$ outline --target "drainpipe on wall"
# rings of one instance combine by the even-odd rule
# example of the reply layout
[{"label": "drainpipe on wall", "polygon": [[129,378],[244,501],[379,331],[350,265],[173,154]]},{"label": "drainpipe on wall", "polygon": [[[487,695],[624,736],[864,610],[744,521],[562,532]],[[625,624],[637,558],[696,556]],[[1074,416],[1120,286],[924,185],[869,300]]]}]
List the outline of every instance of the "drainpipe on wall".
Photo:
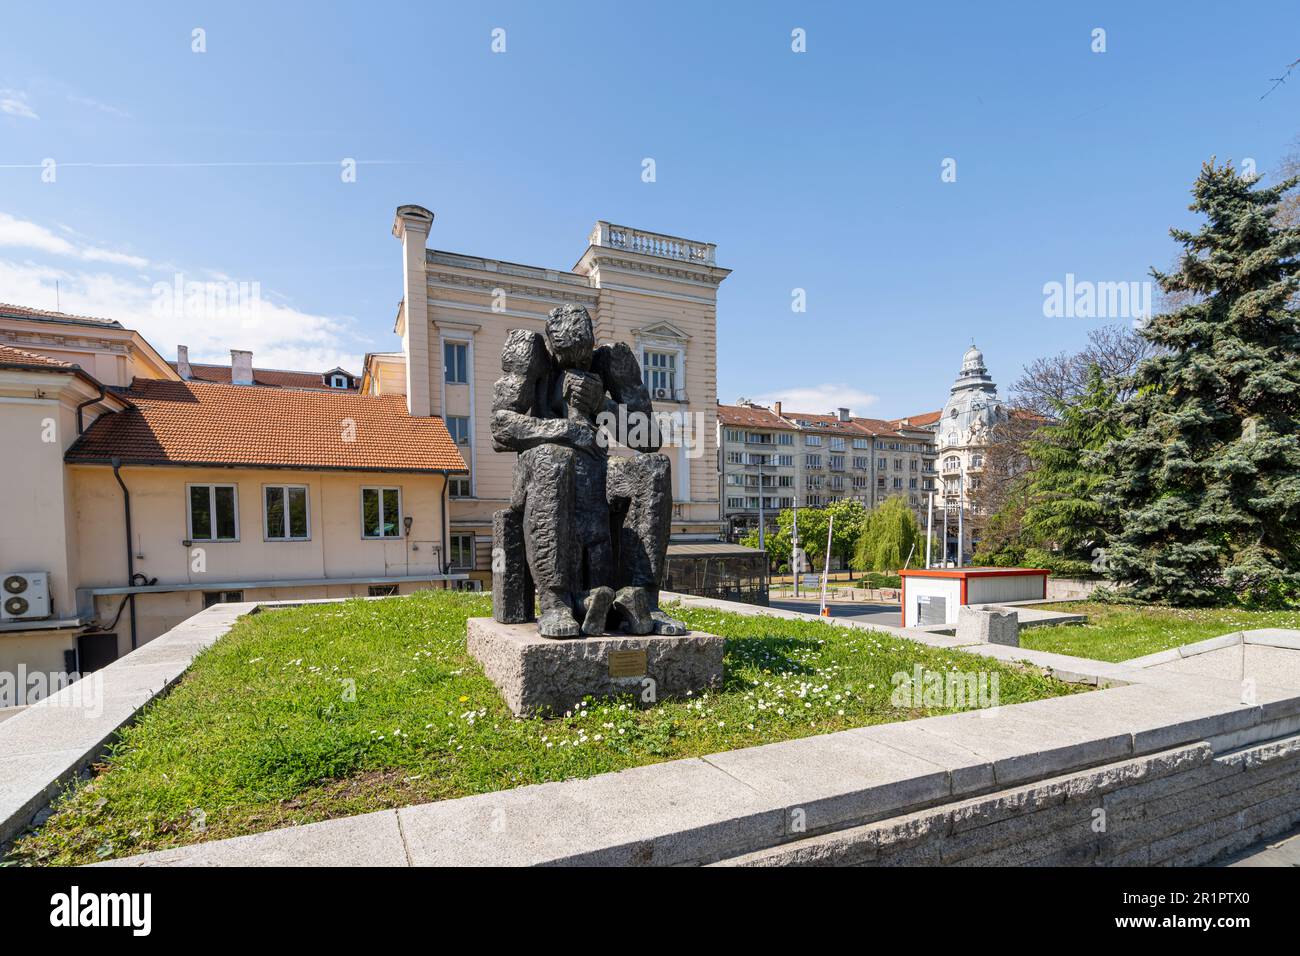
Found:
[{"label": "drainpipe on wall", "polygon": [[449,500],[449,472],[443,470],[442,475],[444,479],[442,493],[442,509],[441,536],[442,548],[440,557],[442,574],[448,574],[450,565],[448,551]]},{"label": "drainpipe on wall", "polygon": [[81,435],[84,431],[83,420],[83,409],[87,407],[103,401],[106,396],[106,391],[102,383],[97,383],[98,395],[81,403],[76,406],[77,435]]},{"label": "drainpipe on wall", "polygon": [[[130,494],[120,474],[121,460],[117,457],[113,457],[111,463],[114,476],[122,490],[124,499],[124,511],[126,530],[126,551],[128,571],[128,586],[134,586],[134,556]],[[136,649],[137,641],[136,595],[132,592],[129,596],[130,606],[131,648]]]}]

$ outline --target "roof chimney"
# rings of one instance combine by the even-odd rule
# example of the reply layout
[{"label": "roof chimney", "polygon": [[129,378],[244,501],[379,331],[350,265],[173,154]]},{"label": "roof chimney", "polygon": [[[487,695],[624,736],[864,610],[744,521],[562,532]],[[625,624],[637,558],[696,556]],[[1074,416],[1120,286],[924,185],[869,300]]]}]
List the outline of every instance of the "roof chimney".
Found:
[{"label": "roof chimney", "polygon": [[177,345],[177,371],[182,380],[192,380],[192,370],[189,361],[187,345]]},{"label": "roof chimney", "polygon": [[779,400],[773,403],[773,410],[774,414],[778,417],[782,417],[782,404]]},{"label": "roof chimney", "polygon": [[238,385],[254,385],[252,363],[252,351],[231,349],[231,383]]},{"label": "roof chimney", "polygon": [[840,422],[848,422],[850,419],[850,409],[845,407],[840,407],[838,410],[838,417]]}]

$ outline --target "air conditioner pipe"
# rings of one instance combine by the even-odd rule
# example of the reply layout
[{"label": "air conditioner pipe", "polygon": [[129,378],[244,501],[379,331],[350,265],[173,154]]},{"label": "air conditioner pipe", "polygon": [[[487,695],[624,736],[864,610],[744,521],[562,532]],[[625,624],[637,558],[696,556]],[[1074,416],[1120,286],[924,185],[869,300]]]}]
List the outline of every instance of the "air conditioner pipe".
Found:
[{"label": "air conditioner pipe", "polygon": [[[130,497],[129,491],[120,474],[121,461],[120,457],[112,457],[111,463],[114,476],[122,490],[124,501],[124,511],[126,531],[126,552],[128,572],[128,586],[134,586],[135,577],[134,566],[132,520]],[[130,602],[131,650],[137,649],[137,623],[135,594],[131,593],[128,597]]]}]

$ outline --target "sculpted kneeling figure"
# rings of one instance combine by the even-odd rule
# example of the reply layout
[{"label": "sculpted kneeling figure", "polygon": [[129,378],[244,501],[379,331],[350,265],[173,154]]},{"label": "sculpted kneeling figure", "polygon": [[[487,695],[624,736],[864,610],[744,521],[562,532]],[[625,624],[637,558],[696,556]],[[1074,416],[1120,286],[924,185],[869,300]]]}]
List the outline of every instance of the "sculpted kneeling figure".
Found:
[{"label": "sculpted kneeling figure", "polygon": [[[512,329],[502,354],[503,377],[494,384],[491,430],[495,450],[517,452],[510,507],[495,514],[493,618],[506,624],[532,620],[532,588],[536,589],[539,634],[552,639],[594,635],[619,628],[631,634],[685,634],[686,626],[659,611],[658,601],[671,522],[671,469],[668,457],[659,452],[659,430],[651,425],[654,413],[636,358],[625,343],[595,347],[592,321],[584,307],[568,305],[550,312],[544,334]],[[634,454],[609,456],[609,436],[597,421],[602,417],[621,423],[617,439]]]}]

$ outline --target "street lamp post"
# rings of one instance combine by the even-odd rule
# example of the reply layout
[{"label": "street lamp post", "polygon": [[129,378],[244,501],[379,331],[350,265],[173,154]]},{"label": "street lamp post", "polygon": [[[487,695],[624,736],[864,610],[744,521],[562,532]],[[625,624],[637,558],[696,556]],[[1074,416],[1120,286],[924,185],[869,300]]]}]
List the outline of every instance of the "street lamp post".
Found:
[{"label": "street lamp post", "polygon": [[794,595],[797,600],[799,596],[799,580],[801,568],[799,560],[798,511],[798,490],[797,486],[794,490],[793,503],[793,520],[790,565],[794,586]]},{"label": "street lamp post", "polygon": [[957,568],[964,567],[964,521],[965,499],[965,465],[963,461],[959,472],[958,493],[957,556]]}]

